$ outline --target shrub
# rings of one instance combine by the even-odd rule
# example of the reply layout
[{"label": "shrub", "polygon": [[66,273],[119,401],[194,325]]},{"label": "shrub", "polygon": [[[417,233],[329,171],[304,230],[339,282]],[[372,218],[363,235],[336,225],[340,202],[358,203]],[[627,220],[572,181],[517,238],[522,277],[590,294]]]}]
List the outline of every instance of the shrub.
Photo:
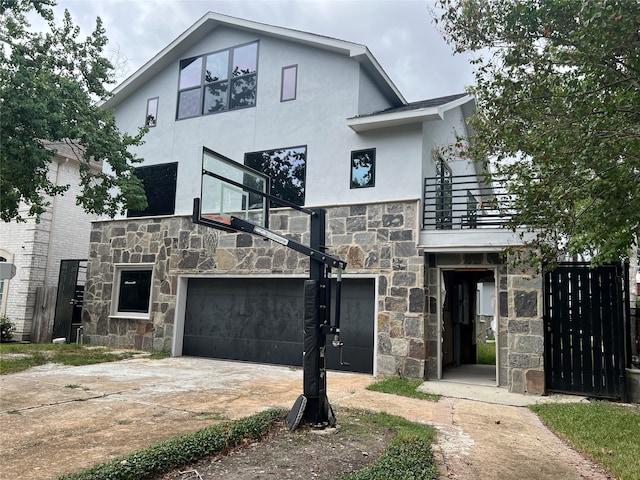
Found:
[{"label": "shrub", "polygon": [[7,342],[11,340],[13,336],[13,332],[15,331],[15,324],[5,315],[0,315],[0,342]]}]

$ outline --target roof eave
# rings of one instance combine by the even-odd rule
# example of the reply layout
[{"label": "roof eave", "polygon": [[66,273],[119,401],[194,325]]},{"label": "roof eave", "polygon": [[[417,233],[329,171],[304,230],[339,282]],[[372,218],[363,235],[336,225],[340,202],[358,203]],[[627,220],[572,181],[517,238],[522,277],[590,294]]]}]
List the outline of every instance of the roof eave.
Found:
[{"label": "roof eave", "polygon": [[356,117],[347,119],[347,125],[353,130],[358,133],[373,130],[418,123],[431,120],[439,120],[443,119],[437,107],[432,108],[415,110],[413,111],[382,114],[369,117]]},{"label": "roof eave", "polygon": [[376,83],[392,101],[406,104],[405,99],[366,47],[362,45],[319,35],[223,15],[212,12],[208,12],[166,47],[115,88],[112,96],[101,105],[104,109],[112,109],[118,105],[142,84],[150,80],[160,71],[171,63],[192,45],[220,26],[229,26],[251,31],[258,31],[265,35],[288,40],[293,40],[299,43],[350,56],[360,63],[373,76]]},{"label": "roof eave", "polygon": [[354,117],[347,119],[347,125],[356,132],[362,132],[379,129],[412,124],[435,120],[443,120],[446,112],[474,100],[471,95],[466,95],[460,98],[442,105],[400,112],[382,113],[374,115],[359,117]]}]

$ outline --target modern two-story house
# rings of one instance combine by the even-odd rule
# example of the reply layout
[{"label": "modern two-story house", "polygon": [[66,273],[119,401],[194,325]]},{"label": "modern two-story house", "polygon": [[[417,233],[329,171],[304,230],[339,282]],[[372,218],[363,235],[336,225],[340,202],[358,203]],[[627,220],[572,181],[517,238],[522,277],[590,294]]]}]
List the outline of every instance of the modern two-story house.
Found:
[{"label": "modern two-story house", "polygon": [[[469,135],[467,120],[474,111],[474,99],[466,93],[408,103],[366,46],[304,32],[208,13],[118,87],[103,107],[114,110],[120,130],[134,133],[143,124],[150,129],[136,153],[145,159],[138,171],[145,184],[150,207],[116,219],[93,222],[83,318],[87,342],[104,345],[169,350],[174,354],[297,365],[302,363],[302,286],[310,268],[308,258],[279,244],[246,234],[219,232],[191,222],[193,199],[199,197],[203,154],[229,159],[271,176],[271,194],[308,208],[324,208],[327,212],[327,250],[348,263],[343,277],[342,336],[346,366],[341,366],[329,346],[329,368],[344,368],[376,375],[402,374],[437,381],[480,361],[480,344],[497,352],[483,369],[481,382],[508,387],[513,392],[544,393],[541,279],[511,270],[499,254],[506,245],[519,242],[516,236],[497,227],[499,218],[491,214],[490,201],[496,193],[475,166],[442,152]],[[295,209],[272,207],[269,228],[302,242],[308,239],[309,219]]]}]

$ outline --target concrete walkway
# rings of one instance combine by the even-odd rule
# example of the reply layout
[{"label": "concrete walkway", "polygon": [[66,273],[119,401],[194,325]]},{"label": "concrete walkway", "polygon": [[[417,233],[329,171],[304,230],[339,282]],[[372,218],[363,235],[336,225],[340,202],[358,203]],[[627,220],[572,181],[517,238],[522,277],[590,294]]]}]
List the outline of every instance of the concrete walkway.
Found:
[{"label": "concrete walkway", "polygon": [[[137,359],[120,362],[77,367],[47,365],[19,373],[0,377],[0,479],[48,479],[104,461],[174,436],[201,428],[223,418],[240,418],[274,406],[289,408],[302,392],[302,372],[298,369],[183,357],[159,360]],[[335,409],[346,407],[365,408],[403,416],[410,420],[434,425],[441,433],[436,449],[443,478],[464,479],[555,479],[608,478],[599,467],[584,459],[549,432],[529,410],[521,406],[522,396],[513,399],[504,392],[461,387],[464,392],[445,382],[428,382],[421,387],[446,396],[438,403],[367,391],[366,386],[374,380],[370,375],[328,372],[328,395]]]}]

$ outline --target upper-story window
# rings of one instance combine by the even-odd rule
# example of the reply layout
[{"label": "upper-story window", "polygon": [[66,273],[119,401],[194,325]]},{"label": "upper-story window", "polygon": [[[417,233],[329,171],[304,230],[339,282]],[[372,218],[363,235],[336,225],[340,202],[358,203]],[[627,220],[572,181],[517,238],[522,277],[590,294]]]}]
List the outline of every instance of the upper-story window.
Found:
[{"label": "upper-story window", "polygon": [[178,95],[177,118],[181,119],[242,108],[255,106],[256,102],[258,41],[248,44],[196,57],[180,60],[179,90]]},{"label": "upper-story window", "polygon": [[271,178],[270,194],[300,206],[304,206],[305,196],[306,154],[306,146],[299,146],[254,152],[245,154],[245,165],[246,165],[267,175]]},{"label": "upper-story window", "polygon": [[178,162],[136,168],[136,175],[143,183],[148,205],[146,209],[140,211],[136,210],[127,210],[127,217],[170,215],[174,214],[175,205],[177,174]]},{"label": "upper-story window", "polygon": [[373,187],[375,186],[375,162],[376,152],[375,148],[355,151],[351,151],[351,178],[350,187],[351,189]]},{"label": "upper-story window", "polygon": [[282,71],[281,94],[281,100],[282,102],[296,99],[297,87],[297,65],[291,65],[293,66],[283,67]]},{"label": "upper-story window", "polygon": [[145,122],[145,126],[150,127],[155,127],[157,123],[158,106],[159,98],[155,97],[147,100],[147,110]]}]

